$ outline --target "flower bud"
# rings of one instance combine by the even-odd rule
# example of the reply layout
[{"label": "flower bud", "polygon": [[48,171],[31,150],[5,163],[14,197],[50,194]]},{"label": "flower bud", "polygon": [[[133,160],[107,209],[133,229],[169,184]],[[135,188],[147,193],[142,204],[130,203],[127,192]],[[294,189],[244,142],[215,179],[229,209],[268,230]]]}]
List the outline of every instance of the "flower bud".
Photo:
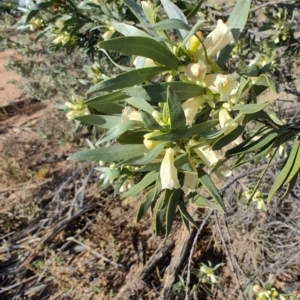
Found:
[{"label": "flower bud", "polygon": [[192,63],[187,66],[186,69],[185,73],[188,79],[192,81],[199,81],[204,79],[206,75],[207,71],[207,65],[203,62],[201,61],[197,63]]},{"label": "flower bud", "polygon": [[163,141],[158,141],[150,140],[150,138],[163,134],[159,131],[153,131],[155,132],[151,132],[144,135],[144,141],[143,141],[146,148],[148,149],[152,149],[156,146],[162,142]]}]

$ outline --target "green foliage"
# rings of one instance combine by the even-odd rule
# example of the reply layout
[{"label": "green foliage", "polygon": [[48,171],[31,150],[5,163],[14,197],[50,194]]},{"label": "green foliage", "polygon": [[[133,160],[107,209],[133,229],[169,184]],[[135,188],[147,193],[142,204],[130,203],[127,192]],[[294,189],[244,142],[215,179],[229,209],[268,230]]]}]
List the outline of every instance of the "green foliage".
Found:
[{"label": "green foliage", "polygon": [[[222,181],[231,175],[231,170],[243,164],[264,158],[268,158],[268,163],[246,200],[262,199],[257,193],[262,178],[271,162],[278,157],[277,153],[282,146],[293,144],[284,164],[273,185],[268,196],[268,202],[282,186],[287,186],[287,191],[291,190],[296,181],[299,170],[299,124],[283,124],[269,109],[271,102],[259,102],[258,96],[267,89],[278,93],[279,87],[271,74],[279,60],[274,55],[277,45],[283,46],[293,40],[293,30],[288,21],[290,17],[285,9],[266,10],[267,21],[261,30],[271,29],[276,31],[274,41],[258,40],[250,36],[247,26],[252,1],[238,0],[228,20],[228,24],[221,20],[217,20],[217,27],[212,30],[205,4],[179,1],[162,0],[158,2],[112,1],[62,1],[52,0],[43,2],[29,1],[18,24],[19,29],[38,32],[36,40],[42,39],[48,51],[56,51],[58,58],[63,49],[74,58],[77,52],[94,60],[93,66],[84,66],[85,73],[77,77],[82,85],[82,90],[76,90],[76,83],[70,85],[71,79],[67,80],[66,93],[76,94],[87,90],[85,97],[74,96],[72,101],[65,104],[70,110],[67,116],[96,129],[101,136],[92,148],[71,155],[69,159],[95,161],[101,161],[100,172],[100,182],[103,188],[113,185],[116,193],[121,192],[125,198],[146,191],[146,196],[139,209],[137,219],[140,220],[152,207],[154,228],[157,234],[165,227],[166,237],[170,232],[177,211],[188,228],[196,225],[186,209],[188,201],[199,207],[225,211],[225,205],[214,181],[212,173]],[[33,69],[30,64],[14,65],[24,76],[28,73],[26,68]],[[199,189],[205,189],[210,196],[206,198],[199,196]],[[58,78],[64,72],[59,69]],[[50,87],[46,84],[41,84],[45,89]],[[224,147],[229,148],[224,155]],[[48,91],[43,92],[49,97]]]}]

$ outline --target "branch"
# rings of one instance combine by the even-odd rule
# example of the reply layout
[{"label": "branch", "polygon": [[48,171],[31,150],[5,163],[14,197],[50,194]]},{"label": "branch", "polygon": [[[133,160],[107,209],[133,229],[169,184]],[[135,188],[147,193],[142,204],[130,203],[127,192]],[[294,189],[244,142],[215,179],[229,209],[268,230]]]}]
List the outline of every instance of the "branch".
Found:
[{"label": "branch", "polygon": [[[264,170],[265,166],[265,163],[264,165],[252,170],[248,171],[249,172],[244,172],[238,175],[232,179],[230,180],[221,188],[220,193],[223,196],[226,190],[235,182],[239,179],[250,175],[261,171]],[[278,160],[274,162],[269,165],[270,167],[275,165],[283,163],[286,159],[287,158],[283,158],[283,159]]]}]

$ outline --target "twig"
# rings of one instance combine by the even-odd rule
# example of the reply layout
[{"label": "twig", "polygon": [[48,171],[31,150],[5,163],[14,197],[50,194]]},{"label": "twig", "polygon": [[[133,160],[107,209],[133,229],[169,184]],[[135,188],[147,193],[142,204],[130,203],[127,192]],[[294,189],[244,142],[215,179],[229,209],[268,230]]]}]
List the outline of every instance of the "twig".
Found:
[{"label": "twig", "polygon": [[215,219],[219,234],[224,248],[227,256],[228,258],[229,265],[232,272],[239,287],[240,292],[242,299],[246,300],[246,298],[244,296],[242,288],[240,284],[232,262],[230,254],[227,247],[223,236],[221,231],[218,219],[217,212],[215,212]]},{"label": "twig", "polygon": [[198,229],[196,234],[191,248],[190,253],[188,260],[188,266],[186,282],[185,300],[188,300],[189,293],[190,275],[190,268],[191,266],[193,253],[199,236],[203,229],[203,228],[213,212],[213,210],[211,210],[201,224],[201,225]]},{"label": "twig", "polygon": [[79,207],[82,208],[83,208],[84,197],[86,188],[90,178],[92,176],[95,166],[95,164],[92,164],[91,169],[87,176],[85,178],[83,184],[76,193],[72,202],[70,206],[69,213],[68,211],[68,216],[70,219],[72,215],[72,211],[75,203],[78,197],[79,199]]},{"label": "twig", "polygon": [[[81,229],[80,232],[79,232],[73,237],[75,238],[79,237],[82,233],[84,233],[86,229],[87,229],[90,224],[90,222],[87,222],[85,226],[83,226],[85,227]],[[72,241],[68,241],[59,249],[59,253],[61,253],[71,242]]]},{"label": "twig", "polygon": [[38,275],[35,275],[31,277],[22,281],[23,282],[19,282],[5,288],[1,288],[0,290],[0,294],[4,292],[8,291],[15,288],[16,287],[21,285],[38,277]]},{"label": "twig", "polygon": [[[166,257],[168,253],[172,250],[175,243],[173,240],[163,240],[160,244],[156,249],[152,256],[148,260],[141,271],[137,272],[133,269],[131,273],[133,273],[133,279],[125,281],[128,282],[118,291],[117,299],[130,299],[128,295],[129,293],[130,295],[132,291],[139,290],[141,286],[145,283],[142,281],[149,277],[154,268],[157,266],[160,261]],[[130,278],[130,273],[127,275],[127,278]]]},{"label": "twig", "polygon": [[[183,264],[187,257],[188,252],[190,249],[196,231],[194,227],[192,229],[190,233],[182,224],[182,228],[175,237],[176,241],[175,242],[175,247],[172,253],[171,260],[169,265],[166,269],[163,280],[162,287],[160,293],[160,299],[168,299],[172,300],[174,298],[173,289],[172,289],[175,282]],[[194,220],[197,209],[189,203],[188,207],[190,215]]]},{"label": "twig", "polygon": [[127,268],[122,264],[117,263],[107,258],[96,251],[94,250],[90,247],[79,241],[73,237],[71,237],[67,238],[68,241],[72,241],[80,245],[90,251],[93,255],[114,266],[124,270]]}]

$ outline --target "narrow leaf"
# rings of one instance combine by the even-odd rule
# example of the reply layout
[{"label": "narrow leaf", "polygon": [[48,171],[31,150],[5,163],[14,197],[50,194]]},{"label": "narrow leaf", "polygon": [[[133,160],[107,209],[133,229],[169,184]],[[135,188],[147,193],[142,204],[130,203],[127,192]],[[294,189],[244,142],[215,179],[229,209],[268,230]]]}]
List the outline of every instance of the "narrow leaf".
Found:
[{"label": "narrow leaf", "polygon": [[245,114],[252,114],[260,111],[264,109],[272,103],[270,102],[265,102],[267,103],[253,104],[248,104],[240,105],[238,104],[233,106],[232,110],[238,110],[240,113]]},{"label": "narrow leaf", "polygon": [[130,130],[144,126],[143,125],[143,123],[138,121],[129,120],[127,121],[123,121],[115,124],[115,126],[110,129],[97,141],[96,146],[100,146],[99,145],[111,140],[113,140],[115,139],[125,132],[129,130]]},{"label": "narrow leaf", "polygon": [[178,204],[179,209],[181,216],[185,219],[191,224],[195,226],[197,229],[198,227],[196,223],[192,217],[190,215],[186,209],[184,202],[182,199],[179,199]]},{"label": "narrow leaf", "polygon": [[167,19],[162,21],[161,21],[150,27],[153,29],[157,31],[162,30],[179,29],[184,29],[188,31],[192,30],[191,29],[191,27],[186,23],[180,20],[176,19]]},{"label": "narrow leaf", "polygon": [[146,128],[148,128],[150,130],[161,130],[162,128],[152,116],[152,115],[146,112],[142,111],[141,110],[141,115]]},{"label": "narrow leaf", "polygon": [[217,203],[224,212],[225,212],[226,209],[221,196],[218,191],[218,190],[213,182],[209,176],[200,168],[198,168],[198,172],[199,180],[208,192]]},{"label": "narrow leaf", "polygon": [[130,97],[125,100],[126,102],[135,107],[150,114],[154,111],[154,109],[148,102],[143,99],[138,98],[134,97]]},{"label": "narrow leaf", "polygon": [[141,23],[143,26],[151,35],[155,36],[157,35],[156,31],[151,29],[151,24],[146,17],[143,10],[142,9],[135,1],[131,0],[124,0],[125,3],[137,18]]},{"label": "narrow leaf", "polygon": [[111,21],[111,25],[120,33],[125,36],[139,36],[151,38],[151,36],[150,35],[134,26],[124,23],[122,23]]},{"label": "narrow leaf", "polygon": [[[273,196],[274,196],[278,189],[282,187],[288,177],[290,172],[293,168],[293,166],[297,157],[297,153],[299,149],[299,141],[298,141],[294,143],[294,144],[291,151],[288,156],[281,170],[277,176],[269,192],[268,198],[267,201],[270,202]],[[297,170],[299,170],[299,163],[296,163],[297,167]]]},{"label": "narrow leaf", "polygon": [[106,80],[100,82],[88,90],[86,94],[90,94],[101,91],[108,91],[130,87],[135,85],[140,84],[146,81],[163,72],[168,70],[168,68],[160,66],[152,67],[134,70],[123,73],[113,78]]},{"label": "narrow leaf", "polygon": [[208,131],[219,123],[219,120],[212,120],[204,123],[198,124],[193,126],[193,127],[181,130],[175,130],[169,133],[160,135],[158,136],[152,137],[151,140],[162,141],[175,141],[180,139],[189,138],[193,136],[197,135],[201,136],[203,132],[204,133]]},{"label": "narrow leaf", "polygon": [[147,187],[155,181],[156,181],[158,177],[158,173],[156,172],[148,172],[150,173],[146,174],[144,178],[137,184],[123,195],[124,198],[127,198],[135,195],[147,188]]},{"label": "narrow leaf", "polygon": [[100,104],[105,104],[113,102],[119,102],[129,97],[121,91],[114,91],[116,92],[105,93],[107,94],[102,94],[93,98],[89,99],[83,102],[89,106],[97,109],[98,108],[97,105]]},{"label": "narrow leaf", "polygon": [[132,144],[134,145],[116,145],[108,147],[105,147],[98,149],[85,150],[75,153],[68,157],[68,160],[98,161],[102,160],[103,161],[113,162],[120,161],[128,159],[132,159],[136,157],[142,156],[149,151],[144,145],[137,144],[139,145]]},{"label": "narrow leaf", "polygon": [[[247,21],[250,8],[251,4],[251,0],[238,0],[227,22],[228,26],[232,33],[236,42],[238,41],[239,37],[245,26]],[[227,60],[229,58],[230,54],[234,47],[233,45],[228,45],[223,49],[221,50],[218,56],[217,62],[219,66],[223,68],[224,67]]]},{"label": "narrow leaf", "polygon": [[170,127],[172,131],[174,130],[178,130],[184,128],[186,125],[186,120],[184,112],[179,99],[174,91],[169,87],[168,86],[167,93],[167,100],[169,109],[170,117]]},{"label": "narrow leaf", "polygon": [[105,129],[109,129],[121,122],[121,117],[117,116],[97,115],[87,115],[83,116],[80,116],[75,119],[85,124],[96,126]]},{"label": "narrow leaf", "polygon": [[145,165],[152,162],[161,152],[164,148],[166,144],[167,143],[162,143],[160,144],[159,144],[148,152],[145,156],[135,161],[130,162],[130,165],[137,166],[141,165],[139,166]]},{"label": "narrow leaf", "polygon": [[156,196],[156,187],[154,187],[148,191],[145,197],[145,198],[144,202],[141,203],[138,210],[137,217],[137,222],[139,222],[144,216],[150,207],[154,200]]},{"label": "narrow leaf", "polygon": [[212,149],[215,150],[219,150],[226,146],[238,138],[244,131],[244,126],[237,126],[236,128],[226,135],[220,138],[212,145]]},{"label": "narrow leaf", "polygon": [[167,102],[167,87],[169,86],[176,94],[180,101],[195,97],[205,93],[205,88],[193,83],[177,82],[165,82],[165,83],[143,86],[139,86],[131,88],[124,90],[124,93],[129,96],[141,98],[147,101],[160,102]]},{"label": "narrow leaf", "polygon": [[102,41],[97,44],[98,48],[103,49],[114,51],[122,53],[129,55],[134,55],[146,57],[151,59],[173,70],[177,70],[178,67],[181,63],[177,57],[165,46],[159,42],[152,38],[132,36],[123,37]]},{"label": "narrow leaf", "polygon": [[[163,5],[166,12],[170,20],[171,19],[177,19],[182,21],[183,23],[188,24],[187,20],[182,11],[174,4],[169,0],[161,0],[162,5]],[[182,40],[188,34],[189,30],[190,29],[179,29],[178,32]]]},{"label": "narrow leaf", "polygon": [[176,210],[181,191],[180,189],[174,189],[172,192],[171,196],[168,201],[166,213],[166,228],[165,237],[169,237],[168,236],[171,230],[173,222],[174,222]]},{"label": "narrow leaf", "polygon": [[191,202],[195,205],[200,208],[207,208],[217,210],[223,212],[223,209],[217,204],[208,200],[201,196],[197,194],[195,198],[194,196],[191,200]]}]

